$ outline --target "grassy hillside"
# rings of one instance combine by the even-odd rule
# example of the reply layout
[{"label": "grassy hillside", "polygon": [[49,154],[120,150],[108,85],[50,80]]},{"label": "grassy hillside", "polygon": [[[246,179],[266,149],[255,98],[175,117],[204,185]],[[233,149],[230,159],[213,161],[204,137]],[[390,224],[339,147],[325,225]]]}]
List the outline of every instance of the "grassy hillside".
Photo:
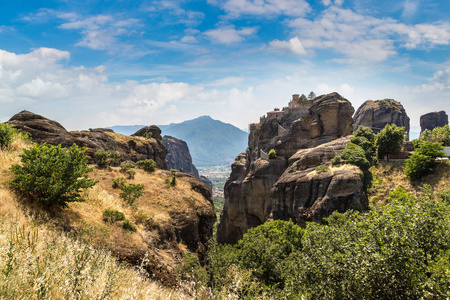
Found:
[{"label": "grassy hillside", "polygon": [[[151,174],[138,170],[135,179],[128,182],[144,184],[144,195],[138,199],[135,207],[125,204],[119,196],[119,190],[112,188],[112,179],[122,175],[117,168],[102,170],[96,169],[88,175],[99,182],[95,187],[83,193],[84,202],[70,203],[68,209],[54,208],[47,210],[36,204],[20,198],[10,189],[9,182],[13,177],[9,166],[20,163],[20,155],[23,147],[29,147],[29,143],[19,139],[12,144],[11,149],[0,152],[0,298],[13,299],[181,299],[197,298],[189,286],[180,286],[176,288],[168,288],[148,279],[149,274],[167,284],[174,286],[178,283],[173,271],[182,261],[187,246],[173,238],[172,233],[176,230],[170,220],[176,217],[172,210],[182,210],[184,221],[202,214],[214,214],[212,206],[203,196],[192,190],[190,184],[184,178],[179,178],[175,187],[168,188],[165,179],[170,175],[162,170]],[[103,221],[103,213],[107,208],[124,212],[126,219],[137,226],[137,232],[122,229],[121,222],[111,223]],[[131,268],[127,262],[132,263],[135,267]],[[165,232],[166,236],[160,236]]]}]

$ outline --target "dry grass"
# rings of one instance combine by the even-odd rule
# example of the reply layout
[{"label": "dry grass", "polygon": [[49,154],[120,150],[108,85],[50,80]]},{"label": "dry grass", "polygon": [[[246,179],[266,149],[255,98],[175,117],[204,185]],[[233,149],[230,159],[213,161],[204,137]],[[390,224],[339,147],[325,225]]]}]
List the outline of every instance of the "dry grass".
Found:
[{"label": "dry grass", "polygon": [[369,199],[372,204],[385,204],[388,198],[389,194],[397,188],[400,187],[413,194],[418,195],[422,192],[421,187],[425,184],[429,184],[435,192],[444,189],[450,188],[450,160],[439,162],[433,173],[424,177],[420,180],[411,182],[404,174],[404,161],[385,162],[387,161],[380,162],[379,166],[370,168],[373,175],[373,186],[369,193]]},{"label": "dry grass", "polygon": [[[102,221],[102,215],[105,208],[123,211],[128,219],[135,223],[140,211],[145,210],[157,220],[163,220],[168,218],[167,210],[170,206],[170,201],[179,204],[184,202],[176,197],[189,198],[188,204],[184,204],[185,209],[198,209],[206,200],[192,192],[187,183],[180,180],[176,187],[169,189],[163,184],[166,176],[161,172],[150,176],[139,170],[133,183],[140,183],[145,185],[144,197],[137,202],[138,208],[128,206],[118,197],[119,191],[111,188],[112,178],[123,175],[117,169],[107,170],[95,170],[91,176],[101,181],[93,188],[84,193],[85,202],[71,203],[68,209],[43,210],[38,205],[21,200],[10,190],[8,184],[13,175],[9,169],[11,165],[19,163],[22,148],[31,145],[18,138],[9,150],[0,152],[0,299],[184,299],[199,298],[196,292],[163,287],[159,284],[146,278],[144,268],[146,260],[140,266],[133,268],[119,263],[110,253],[109,249],[116,253],[117,249],[149,253],[148,236],[144,239],[143,225],[138,225],[138,233],[131,233],[114,224],[109,224]],[[175,260],[168,249],[167,253],[157,254],[162,258]],[[68,233],[60,228],[71,229]],[[81,239],[74,239],[74,234]],[[110,247],[95,247],[101,245]]]}]

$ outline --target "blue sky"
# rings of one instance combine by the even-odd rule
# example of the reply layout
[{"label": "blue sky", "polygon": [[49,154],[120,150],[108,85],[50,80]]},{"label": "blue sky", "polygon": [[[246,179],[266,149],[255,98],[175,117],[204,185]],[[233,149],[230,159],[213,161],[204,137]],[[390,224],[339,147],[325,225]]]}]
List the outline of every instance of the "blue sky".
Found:
[{"label": "blue sky", "polygon": [[314,92],[318,95],[336,91],[351,101],[356,110],[365,100],[391,98],[398,100],[404,105],[411,119],[411,125],[418,125],[420,115],[432,111],[449,110],[450,90],[450,0],[432,1],[411,0],[399,1],[339,0],[192,0],[104,1],[61,0],[35,1],[17,0],[3,3],[0,12],[0,120],[5,121],[17,112],[26,109],[56,120],[70,130],[117,125],[150,124],[168,124],[206,115],[243,128],[273,108],[286,106],[292,94]]}]

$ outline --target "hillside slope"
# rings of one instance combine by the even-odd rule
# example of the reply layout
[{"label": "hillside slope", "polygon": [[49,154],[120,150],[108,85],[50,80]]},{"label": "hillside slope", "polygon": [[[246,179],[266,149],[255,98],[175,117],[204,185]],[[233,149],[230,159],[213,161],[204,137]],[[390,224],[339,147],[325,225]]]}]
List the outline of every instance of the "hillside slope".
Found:
[{"label": "hillside slope", "polygon": [[[127,204],[119,197],[120,189],[112,189],[112,179],[123,176],[119,168],[95,169],[88,175],[99,182],[81,195],[85,202],[69,203],[69,207],[65,209],[54,207],[49,210],[17,196],[10,188],[8,183],[14,176],[10,169],[11,165],[20,163],[22,148],[31,144],[16,140],[11,150],[0,152],[0,269],[6,272],[0,272],[0,298],[53,298],[74,298],[93,299],[112,298],[155,299],[177,299],[190,298],[182,292],[164,288],[146,281],[145,277],[149,276],[173,287],[179,283],[174,270],[182,262],[185,251],[204,254],[206,241],[211,237],[215,215],[209,190],[198,179],[183,173],[177,173],[177,184],[169,188],[165,181],[171,174],[167,171],[159,170],[150,174],[137,169],[136,177],[128,182],[145,186],[143,196],[137,200],[133,206]],[[137,227],[137,232],[122,229],[122,222],[109,223],[104,221],[103,214],[106,209],[113,209],[124,213],[126,219]],[[116,263],[117,257],[120,261],[138,266],[144,277],[124,266]]]}]

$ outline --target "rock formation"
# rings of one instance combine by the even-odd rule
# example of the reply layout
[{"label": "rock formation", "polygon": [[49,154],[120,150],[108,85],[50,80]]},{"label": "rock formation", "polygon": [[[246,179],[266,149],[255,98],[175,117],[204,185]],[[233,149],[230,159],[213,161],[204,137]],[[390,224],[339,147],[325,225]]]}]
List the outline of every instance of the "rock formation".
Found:
[{"label": "rock formation", "polygon": [[[89,131],[77,131],[69,132],[59,123],[28,111],[22,111],[11,118],[8,123],[19,129],[30,133],[31,137],[34,142],[40,142],[55,145],[61,144],[62,147],[69,147],[76,144],[87,149],[86,154],[92,159],[95,152],[100,149],[104,149],[110,151],[116,151],[120,154],[123,161],[129,160],[136,161],[150,158],[156,162],[158,168],[163,169],[167,168],[165,158],[167,151],[160,138],[147,138],[138,136],[130,137],[118,134],[109,129],[93,129]],[[134,140],[134,142],[129,141]]]},{"label": "rock formation", "polygon": [[162,139],[163,143],[166,147],[168,151],[166,158],[166,162],[169,169],[176,169],[182,172],[191,174],[198,178],[199,178],[199,173],[195,166],[193,165],[192,160],[188,146],[186,142],[180,139],[165,135]]},{"label": "rock formation", "polygon": [[[248,152],[239,154],[232,166],[232,171],[224,187],[225,203],[217,230],[218,243],[236,243],[249,228],[260,225],[269,219],[282,219],[291,218],[301,224],[308,220],[317,221],[326,216],[334,210],[342,211],[350,207],[355,207],[364,202],[361,198],[362,184],[355,168],[344,169],[312,176],[313,171],[318,165],[328,164],[330,159],[339,154],[348,142],[348,138],[338,142],[325,144],[352,133],[352,117],[354,110],[350,102],[336,93],[316,97],[306,110],[286,110],[281,120],[264,118],[260,124],[250,124],[249,147]],[[271,149],[276,149],[277,159],[267,159],[266,154]],[[299,179],[303,183],[296,187],[293,178]],[[356,188],[355,193],[351,196],[348,191]],[[298,167],[298,171],[294,174],[288,173]]]},{"label": "rock formation", "polygon": [[448,124],[448,116],[445,111],[442,111],[438,112],[431,112],[421,116],[420,118],[421,134],[425,129],[431,130],[435,128],[436,127],[440,127],[444,126]]},{"label": "rock formation", "polygon": [[375,100],[377,101],[369,100],[365,101],[358,109],[354,117],[353,128],[355,130],[360,126],[365,126],[371,128],[376,134],[380,131],[388,124],[395,124],[400,127],[404,127],[407,134],[409,134],[410,128],[410,120],[402,104],[392,99],[385,99],[383,100]]}]

